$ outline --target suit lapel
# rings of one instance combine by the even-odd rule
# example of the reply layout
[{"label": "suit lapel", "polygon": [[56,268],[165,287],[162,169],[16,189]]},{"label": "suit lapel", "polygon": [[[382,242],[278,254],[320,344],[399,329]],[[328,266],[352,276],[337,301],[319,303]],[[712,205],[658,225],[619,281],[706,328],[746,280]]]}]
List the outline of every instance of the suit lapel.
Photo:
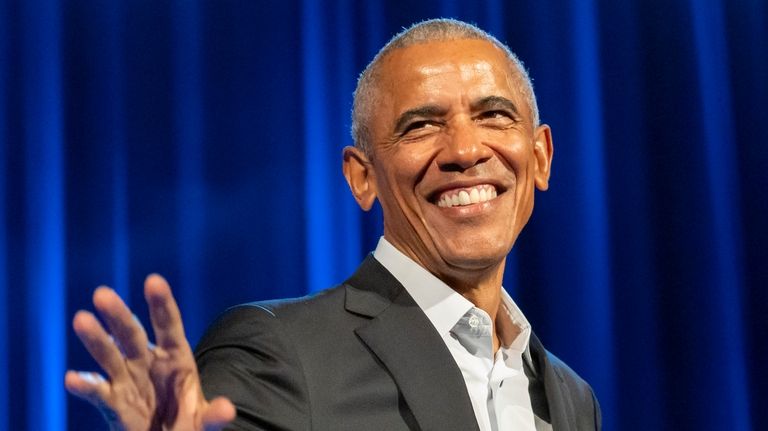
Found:
[{"label": "suit lapel", "polygon": [[426,430],[479,430],[469,397],[460,371],[444,343],[426,316],[399,282],[370,255],[354,275],[347,282],[347,295],[346,302],[348,311],[372,317],[370,321],[355,331],[358,335],[390,372],[421,429]]},{"label": "suit lapel", "polygon": [[539,375],[543,378],[552,427],[554,431],[564,431],[577,430],[574,421],[574,408],[566,387],[563,378],[552,365],[548,358],[547,353],[543,346],[536,336],[532,334],[530,340],[529,348],[530,350]]}]

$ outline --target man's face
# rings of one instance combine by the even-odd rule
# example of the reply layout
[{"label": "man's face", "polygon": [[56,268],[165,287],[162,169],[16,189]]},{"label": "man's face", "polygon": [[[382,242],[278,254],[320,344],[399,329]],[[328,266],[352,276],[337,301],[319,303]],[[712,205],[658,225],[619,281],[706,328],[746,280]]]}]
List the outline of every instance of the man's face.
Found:
[{"label": "man's face", "polygon": [[[484,40],[455,40],[429,43],[395,50],[383,59],[378,89],[380,95],[370,126],[373,147],[365,173],[368,191],[378,198],[382,206],[384,219],[384,236],[396,247],[443,280],[464,279],[469,275],[500,268],[532,211],[535,186],[546,190],[552,153],[550,132],[547,126],[534,128],[527,100],[521,90],[521,78],[502,51]],[[365,199],[357,198],[365,208]],[[357,187],[349,180],[354,193]],[[350,161],[345,152],[345,164]]]}]

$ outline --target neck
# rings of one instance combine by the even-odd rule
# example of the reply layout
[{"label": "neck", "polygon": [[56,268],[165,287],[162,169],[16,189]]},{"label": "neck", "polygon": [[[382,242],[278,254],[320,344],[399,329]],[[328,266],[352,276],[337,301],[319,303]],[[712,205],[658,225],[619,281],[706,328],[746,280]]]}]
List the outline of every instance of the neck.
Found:
[{"label": "neck", "polygon": [[479,273],[466,274],[462,277],[450,277],[442,278],[448,285],[475,305],[474,306],[481,309],[486,312],[494,323],[493,327],[493,353],[497,351],[501,343],[498,335],[499,331],[499,321],[497,318],[501,305],[501,293],[504,268],[504,260],[495,267]]},{"label": "neck", "polygon": [[468,283],[464,282],[455,282],[448,283],[451,287],[471,302],[477,307],[485,311],[494,320],[498,311],[501,300],[501,273],[497,277],[493,277],[488,279],[480,280]]}]

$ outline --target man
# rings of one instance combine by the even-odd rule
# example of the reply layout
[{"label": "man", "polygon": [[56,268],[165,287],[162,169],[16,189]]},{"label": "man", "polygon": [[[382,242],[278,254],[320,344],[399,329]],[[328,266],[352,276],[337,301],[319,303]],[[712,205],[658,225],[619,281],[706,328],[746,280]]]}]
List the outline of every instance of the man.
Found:
[{"label": "man", "polygon": [[307,298],[241,305],[227,311],[208,331],[196,350],[197,367],[185,338],[178,311],[167,284],[160,276],[148,276],[145,289],[158,347],[149,347],[147,335],[113,290],[98,288],[93,301],[117,342],[113,342],[92,314],[80,311],[72,326],[110,378],[106,380],[95,374],[67,372],[66,388],[100,407],[115,428],[142,430],[163,425],[171,429],[216,429],[228,425],[235,429],[272,430],[503,430],[599,430],[600,410],[589,386],[545,349],[532,333],[527,320],[501,286],[506,256],[532,213],[535,189],[547,190],[553,151],[550,128],[540,124],[531,82],[517,58],[500,42],[473,26],[453,20],[433,20],[417,24],[390,40],[361,75],[355,95],[352,124],[356,147],[345,147],[343,170],[356,201],[367,211],[378,198],[384,214],[384,234],[376,249],[344,284]]}]

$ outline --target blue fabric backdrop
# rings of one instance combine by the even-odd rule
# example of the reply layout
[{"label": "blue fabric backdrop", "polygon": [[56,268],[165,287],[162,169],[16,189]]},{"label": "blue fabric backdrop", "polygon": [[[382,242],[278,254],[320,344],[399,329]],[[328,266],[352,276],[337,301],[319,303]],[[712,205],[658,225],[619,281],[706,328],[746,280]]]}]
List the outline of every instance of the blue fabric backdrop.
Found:
[{"label": "blue fabric backdrop", "polygon": [[552,125],[556,152],[550,192],[538,195],[533,218],[511,255],[505,285],[522,306],[543,342],[592,383],[602,404],[607,430],[768,430],[768,261],[768,174],[768,6],[761,0],[386,1],[169,1],[25,0],[0,3],[0,430],[100,429],[98,414],[85,403],[67,396],[63,388],[64,368],[94,369],[69,326],[74,311],[88,306],[91,292],[100,282],[112,285],[146,318],[140,286],[147,272],[161,272],[174,286],[193,343],[216,314],[237,302],[305,294],[340,282],[373,247],[381,229],[381,213],[363,214],[352,201],[340,172],[340,149],[350,143],[348,114],[356,75],[383,43],[400,28],[425,17],[450,16],[474,22],[510,44],[532,71],[544,121]]}]

